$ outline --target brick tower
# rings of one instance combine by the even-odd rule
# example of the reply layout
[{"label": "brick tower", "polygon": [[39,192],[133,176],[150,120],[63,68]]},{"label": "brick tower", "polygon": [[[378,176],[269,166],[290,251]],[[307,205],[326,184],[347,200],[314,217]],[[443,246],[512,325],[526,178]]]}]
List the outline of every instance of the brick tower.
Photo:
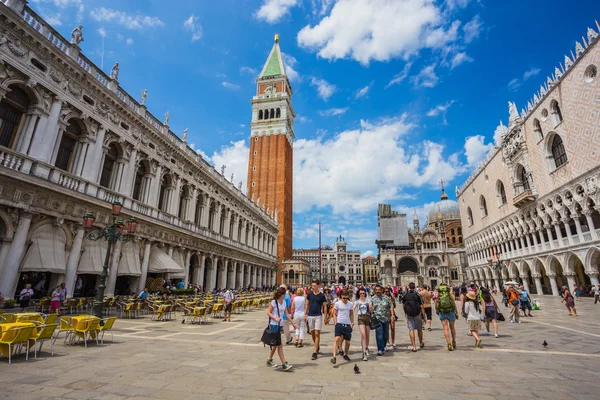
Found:
[{"label": "brick tower", "polygon": [[[277,254],[279,266],[283,259],[292,258],[293,176],[293,144],[294,136],[293,127],[295,115],[291,101],[292,89],[285,70],[279,44],[279,35],[275,35],[275,41],[258,79],[256,95],[252,99],[252,113],[250,147],[248,171],[248,196],[262,208],[267,207],[271,212],[275,211],[279,227],[277,246]],[[281,284],[281,273],[277,272],[277,282]]]}]

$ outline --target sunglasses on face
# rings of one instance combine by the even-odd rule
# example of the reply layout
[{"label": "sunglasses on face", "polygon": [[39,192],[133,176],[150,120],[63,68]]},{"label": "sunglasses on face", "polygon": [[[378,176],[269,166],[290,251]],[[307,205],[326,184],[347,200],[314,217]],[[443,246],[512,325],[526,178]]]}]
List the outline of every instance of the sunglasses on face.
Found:
[{"label": "sunglasses on face", "polygon": [[349,300],[349,297],[343,297],[342,300]]}]

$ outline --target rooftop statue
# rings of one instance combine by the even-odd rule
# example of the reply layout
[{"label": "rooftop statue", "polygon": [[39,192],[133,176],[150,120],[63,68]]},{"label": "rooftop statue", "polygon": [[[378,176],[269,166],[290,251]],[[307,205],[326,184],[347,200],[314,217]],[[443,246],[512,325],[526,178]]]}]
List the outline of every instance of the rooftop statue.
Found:
[{"label": "rooftop statue", "polygon": [[79,24],[79,26],[75,28],[72,32],[71,37],[71,44],[75,44],[78,45],[82,42],[84,41],[83,35],[82,34],[82,30],[83,26]]},{"label": "rooftop statue", "polygon": [[114,80],[118,80],[119,70],[119,64],[117,61],[112,68],[110,75],[110,78]]}]

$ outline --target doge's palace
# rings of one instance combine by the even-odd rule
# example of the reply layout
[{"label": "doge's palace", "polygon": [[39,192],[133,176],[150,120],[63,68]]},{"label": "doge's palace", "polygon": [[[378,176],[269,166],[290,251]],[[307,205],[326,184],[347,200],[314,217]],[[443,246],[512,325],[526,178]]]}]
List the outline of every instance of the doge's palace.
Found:
[{"label": "doge's palace", "polygon": [[0,0],[0,239],[0,291],[7,299],[28,282],[43,291],[65,281],[70,297],[77,289],[83,296],[92,294],[102,269],[106,243],[89,241],[85,237],[81,218],[90,210],[96,215],[96,224],[100,226],[111,221],[111,204],[117,200],[123,204],[123,220],[134,216],[139,223],[135,241],[116,245],[112,254],[106,291],[108,295],[138,291],[167,279],[202,285],[206,289],[274,284],[278,228],[275,217],[248,199],[231,179],[225,179],[225,165],[218,172],[186,143],[187,129],[180,138],[169,129],[169,112],[162,122],[146,109],[145,102],[148,92],[143,90],[139,103],[120,86],[118,62],[108,75],[85,57],[80,47],[85,31],[76,26],[70,39],[63,37],[26,5],[26,0]]},{"label": "doge's palace", "polygon": [[509,103],[509,123],[498,146],[491,152],[483,163],[457,192],[469,264],[468,278],[486,286],[499,285],[502,281],[513,280],[520,282],[533,293],[558,295],[561,286],[568,286],[572,291],[575,284],[585,293],[597,284],[600,264],[600,107],[600,85],[598,75],[600,65],[599,25],[589,28],[559,64],[522,111],[518,112],[515,103]]}]

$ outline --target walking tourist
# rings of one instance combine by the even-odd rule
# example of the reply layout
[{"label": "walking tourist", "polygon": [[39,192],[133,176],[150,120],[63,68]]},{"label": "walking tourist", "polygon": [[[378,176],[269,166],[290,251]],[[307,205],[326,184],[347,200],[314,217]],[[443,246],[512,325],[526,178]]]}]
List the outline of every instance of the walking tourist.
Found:
[{"label": "walking tourist", "polygon": [[[287,345],[291,344],[292,340],[293,340],[290,329],[290,319],[289,321],[284,313],[283,318],[283,328],[285,339],[286,346]],[[291,300],[290,293],[285,285],[283,284],[279,286],[286,291],[284,298],[288,312],[289,313],[291,309]]]},{"label": "walking tourist", "polygon": [[55,312],[57,313],[55,314],[59,314],[61,304],[61,300],[60,299],[61,295],[60,291],[61,289],[60,285],[51,293],[50,313]]},{"label": "walking tourist", "polygon": [[467,312],[467,319],[469,327],[471,334],[476,340],[475,347],[481,347],[481,340],[478,334],[481,326],[481,317],[479,300],[474,292],[468,292],[466,296],[465,309],[466,314]]},{"label": "walking tourist", "polygon": [[25,310],[29,305],[30,299],[34,296],[34,292],[31,288],[31,284],[26,284],[25,288],[21,290],[19,297],[19,303],[21,308],[21,312],[24,312]]},{"label": "walking tourist", "polygon": [[564,302],[566,306],[569,313],[568,315],[571,316],[577,316],[577,312],[575,306],[575,301],[573,296],[570,292],[568,288],[569,287],[564,286],[563,289],[564,293],[563,298],[560,302]]},{"label": "walking tourist", "polygon": [[577,284],[574,284],[573,287],[573,292],[577,301],[580,301],[581,289]]},{"label": "walking tourist", "polygon": [[292,309],[291,313],[293,317],[293,321],[297,328],[296,327],[295,343],[296,347],[303,347],[303,342],[306,329],[306,323],[304,319],[306,300],[304,296],[304,292],[302,288],[298,288],[295,296],[292,302]]},{"label": "walking tourist", "polygon": [[460,292],[461,310],[461,316],[465,319],[467,327],[467,335],[471,336],[471,333],[468,327],[467,315],[465,311],[466,297],[466,295],[468,292],[466,285],[463,283],[460,288]]},{"label": "walking tourist", "polygon": [[376,329],[376,339],[378,351],[378,356],[382,356],[385,351],[387,351],[386,344],[389,337],[389,322],[391,318],[391,312],[393,305],[390,298],[383,294],[383,288],[379,283],[375,287],[375,295],[371,299],[374,315],[379,324],[379,325]]},{"label": "walking tourist", "polygon": [[224,313],[224,317],[223,322],[231,322],[231,315],[233,306],[234,296],[233,292],[231,290],[227,290],[224,294],[223,296],[225,304]]},{"label": "walking tourist", "polygon": [[61,282],[60,289],[61,287],[60,292],[61,296],[60,297],[61,302],[64,302],[67,298],[67,292],[66,283],[63,282],[62,284]]},{"label": "walking tourist", "polygon": [[[430,291],[428,286],[424,286],[419,293],[423,301],[424,305],[426,319],[426,323],[428,331],[431,331],[432,315],[432,295]],[[423,331],[425,328],[425,323],[423,326]]]},{"label": "walking tourist", "polygon": [[390,321],[390,334],[391,344],[387,342],[386,346],[391,346],[392,350],[396,348],[395,343],[395,323],[397,318],[396,315],[395,311],[396,305],[396,301],[395,297],[393,293],[390,289],[389,287],[388,287],[384,289],[384,295],[388,296],[390,299],[393,305],[392,310]]},{"label": "walking tourist", "polygon": [[283,327],[283,315],[287,314],[288,320],[292,319],[288,311],[284,298],[286,292],[285,288],[280,288],[275,291],[272,300],[268,308],[267,313],[269,317],[269,329],[273,332],[277,333],[276,337],[277,337],[275,345],[270,347],[269,357],[266,362],[267,366],[274,366],[273,359],[274,352],[277,352],[282,364],[282,368],[285,372],[291,369],[292,365],[287,362],[284,355],[284,351],[281,339],[281,334]]},{"label": "walking tourist", "polygon": [[370,317],[373,313],[373,308],[370,300],[367,299],[365,288],[360,288],[358,292],[358,299],[354,302],[354,307],[358,316],[358,324],[361,336],[362,356],[363,361],[367,361],[370,354],[368,347],[370,339],[370,332],[371,328],[370,321]]},{"label": "walking tourist", "polygon": [[506,291],[506,295],[510,306],[510,316],[509,323],[520,323],[520,311],[519,306],[520,292],[511,284]]},{"label": "walking tourist", "polygon": [[596,305],[600,298],[600,283],[594,287],[593,290],[595,300],[594,301],[594,305],[595,303]]},{"label": "walking tourist", "polygon": [[149,295],[148,288],[144,288],[144,290],[138,295],[138,299],[143,300],[145,300]]},{"label": "walking tourist", "polygon": [[335,302],[333,315],[334,325],[334,333],[335,337],[334,339],[333,354],[331,362],[336,365],[336,353],[341,341],[344,340],[345,344],[343,351],[343,357],[345,361],[350,361],[348,354],[352,333],[352,329],[354,325],[354,318],[353,303],[349,301],[349,292],[343,289],[340,293],[341,300]]},{"label": "walking tourist", "polygon": [[414,332],[416,329],[419,338],[420,348],[424,348],[423,334],[422,330],[423,324],[423,319],[425,319],[425,312],[423,300],[419,294],[415,290],[415,284],[411,281],[408,291],[404,296],[403,301],[403,305],[412,346],[412,353],[417,351]]},{"label": "walking tourist", "polygon": [[534,316],[531,314],[532,308],[533,310],[532,303],[530,296],[528,292],[524,287],[524,285],[520,284],[520,290],[519,288],[521,309],[525,318],[527,316],[532,317]]},{"label": "walking tourist", "polygon": [[447,347],[450,352],[456,349],[456,337],[455,322],[458,316],[457,308],[455,299],[450,292],[450,290],[446,284],[442,283],[437,290],[438,295],[435,304],[435,310],[441,321],[444,331],[444,335],[447,342]]},{"label": "walking tourist", "polygon": [[322,329],[324,316],[327,316],[328,311],[327,306],[327,301],[325,295],[319,291],[319,283],[317,280],[313,280],[311,285],[312,291],[309,292],[306,300],[305,313],[304,318],[310,331],[314,345],[314,350],[312,356],[312,360],[317,360],[317,355],[320,349],[320,333]]},{"label": "walking tourist", "polygon": [[483,314],[485,318],[485,332],[489,333],[489,327],[490,321],[494,328],[494,335],[497,339],[499,337],[498,332],[498,326],[497,322],[498,314],[498,307],[496,302],[494,298],[491,293],[487,290],[482,290],[482,295],[483,303],[482,301],[483,309]]}]

